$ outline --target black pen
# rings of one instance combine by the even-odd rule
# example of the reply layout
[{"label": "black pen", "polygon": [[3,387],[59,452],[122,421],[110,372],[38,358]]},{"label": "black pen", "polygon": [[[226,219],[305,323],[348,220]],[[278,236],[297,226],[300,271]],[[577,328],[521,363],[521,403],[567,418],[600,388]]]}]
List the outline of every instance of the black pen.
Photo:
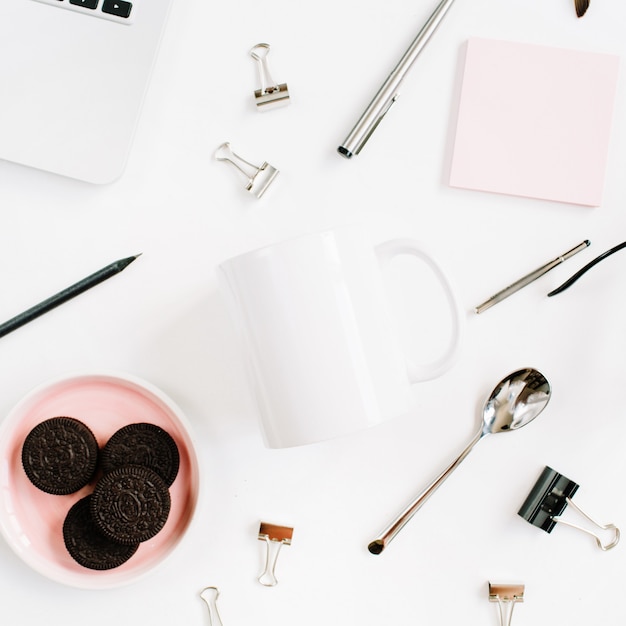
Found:
[{"label": "black pen", "polygon": [[130,257],[118,260],[103,268],[25,311],[21,313],[4,323],[0,325],[0,337],[4,336],[58,306],[124,270],[124,269],[140,255],[136,255]]}]

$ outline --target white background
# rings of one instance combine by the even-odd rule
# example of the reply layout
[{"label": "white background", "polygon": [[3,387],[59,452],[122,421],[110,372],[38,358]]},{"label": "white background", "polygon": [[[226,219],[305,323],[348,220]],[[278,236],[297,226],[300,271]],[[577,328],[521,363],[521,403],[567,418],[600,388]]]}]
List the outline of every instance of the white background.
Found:
[{"label": "white background", "polygon": [[[560,525],[548,536],[515,514],[545,464],[581,484],[575,502],[600,520],[626,525],[623,392],[626,355],[625,252],[604,261],[569,291],[549,300],[545,294],[602,251],[626,239],[626,84],[620,76],[603,205],[592,208],[453,189],[446,185],[459,92],[460,51],[468,37],[479,36],[626,55],[626,4],[621,0],[593,0],[587,16],[577,20],[572,0],[458,0],[414,67],[398,101],[361,154],[349,163],[334,152],[368,101],[433,10],[432,0],[322,0],[310,5],[282,0],[223,2],[177,0],[173,8],[125,175],[113,185],[97,187],[0,162],[0,291],[0,318],[6,319],[117,258],[143,253],[124,273],[0,340],[0,413],[4,415],[33,387],[67,373],[112,370],[134,374],[161,388],[182,408],[192,425],[202,467],[200,504],[191,530],[163,566],[129,587],[103,591],[81,591],[47,579],[27,567],[4,542],[0,543],[1,618],[2,624],[208,624],[208,614],[198,592],[207,585],[217,585],[223,625],[497,625],[496,605],[488,603],[487,581],[525,583],[526,601],[514,609],[513,624],[623,625],[626,545],[603,554],[589,536]],[[460,360],[444,377],[415,388],[416,411],[354,436],[295,449],[269,450],[263,447],[234,332],[216,282],[216,264],[235,254],[294,235],[348,223],[362,223],[375,243],[401,234],[425,242],[453,276],[468,321]],[[537,367],[551,380],[554,398],[540,418],[520,432],[485,439],[380,557],[369,555],[366,545],[414,495],[460,451],[477,429],[481,402],[502,376],[524,365]],[[237,171],[212,159],[216,147],[226,140],[246,159],[273,163],[282,173],[262,200],[247,194]],[[270,66],[276,81],[288,83],[292,102],[287,108],[257,113],[251,93],[258,85],[257,68],[247,51],[259,41],[271,44]],[[484,314],[476,316],[472,308],[499,289],[588,237],[591,247]],[[293,543],[280,554],[276,588],[265,588],[255,580],[262,568],[263,546],[256,538],[260,519],[294,527]],[[406,304],[414,309],[412,331],[437,334],[437,315],[413,293]]]}]

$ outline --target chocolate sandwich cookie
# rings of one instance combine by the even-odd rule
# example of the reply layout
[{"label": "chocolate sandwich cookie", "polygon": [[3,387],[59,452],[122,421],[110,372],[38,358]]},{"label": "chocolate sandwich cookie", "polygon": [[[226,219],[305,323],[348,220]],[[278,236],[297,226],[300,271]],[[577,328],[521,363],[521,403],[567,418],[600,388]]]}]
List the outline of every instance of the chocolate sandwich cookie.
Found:
[{"label": "chocolate sandwich cookie", "polygon": [[166,484],[157,473],[146,467],[131,465],[114,469],[104,475],[95,486],[91,501],[91,512],[93,520],[100,531],[112,540],[129,545],[145,541],[156,535],[164,526],[169,514],[171,503],[169,491]]},{"label": "chocolate sandwich cookie", "polygon": [[31,482],[44,492],[57,495],[66,495],[77,491],[89,483],[95,472],[98,456],[98,445],[94,434],[84,423],[72,417],[61,416],[48,419],[35,426],[26,437],[22,449],[22,462],[24,470]]},{"label": "chocolate sandwich cookie", "polygon": [[126,545],[112,540],[99,531],[92,518],[90,505],[91,494],[76,502],[70,509],[63,524],[63,536],[66,548],[74,560],[84,567],[95,570],[106,570],[116,568],[124,563],[133,556],[138,548],[139,543]]},{"label": "chocolate sandwich cookie", "polygon": [[180,457],[177,445],[169,433],[157,425],[142,422],[130,424],[121,428],[113,434],[102,450],[101,459],[101,465],[104,472],[108,472],[115,468],[130,465],[137,465],[147,467],[160,475],[168,487],[172,484],[179,470]]}]

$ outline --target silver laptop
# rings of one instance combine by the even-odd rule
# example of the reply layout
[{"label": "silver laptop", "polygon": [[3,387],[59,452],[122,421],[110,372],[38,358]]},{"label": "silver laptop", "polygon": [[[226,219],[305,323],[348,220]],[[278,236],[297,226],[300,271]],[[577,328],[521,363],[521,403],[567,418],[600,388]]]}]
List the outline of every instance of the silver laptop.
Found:
[{"label": "silver laptop", "polygon": [[93,183],[108,183],[118,178],[123,172],[146,90],[172,0],[0,0],[0,169],[5,160]]}]

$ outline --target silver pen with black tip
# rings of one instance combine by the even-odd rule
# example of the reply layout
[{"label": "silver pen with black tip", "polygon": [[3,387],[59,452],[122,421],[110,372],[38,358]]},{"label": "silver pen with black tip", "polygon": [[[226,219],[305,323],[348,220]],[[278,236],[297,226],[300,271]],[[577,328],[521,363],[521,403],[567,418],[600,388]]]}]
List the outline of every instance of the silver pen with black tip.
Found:
[{"label": "silver pen with black tip", "polygon": [[455,0],[442,0],[420,31],[397,65],[389,75],[352,130],[337,150],[343,156],[349,159],[354,155],[358,154],[398,97],[398,90],[405,76],[414,62],[441,22]]},{"label": "silver pen with black tip", "polygon": [[578,245],[516,281],[510,285],[503,289],[475,308],[475,313],[479,314],[523,288],[555,267],[589,246],[591,241],[586,240]]}]

